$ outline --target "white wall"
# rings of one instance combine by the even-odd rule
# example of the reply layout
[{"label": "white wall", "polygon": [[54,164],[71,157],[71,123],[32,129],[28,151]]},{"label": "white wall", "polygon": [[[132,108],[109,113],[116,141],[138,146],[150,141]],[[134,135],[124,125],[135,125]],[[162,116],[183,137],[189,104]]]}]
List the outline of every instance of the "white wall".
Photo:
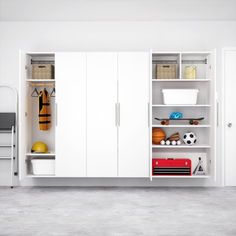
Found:
[{"label": "white wall", "polygon": [[39,0],[0,0],[0,21],[130,21],[147,21],[170,20],[236,20],[236,13],[235,15],[236,4],[235,0],[171,0],[92,0]]},{"label": "white wall", "polygon": [[[207,50],[217,48],[217,86],[220,97],[221,95],[221,48],[226,46],[231,47],[236,46],[236,21],[230,21],[169,21],[147,22],[121,22],[0,22],[0,83],[8,83],[18,88],[18,80],[19,62],[18,53],[20,48],[26,51],[91,51],[148,50],[151,48],[155,50]],[[55,185],[66,184],[71,185],[82,184],[101,185],[106,184],[125,185],[132,184],[137,185],[146,183],[148,181],[122,180],[76,180],[68,179],[63,182],[59,179],[55,180],[34,180],[35,184],[57,184]],[[161,185],[165,184],[180,185],[202,184],[202,181],[189,180],[182,182],[179,180],[174,182],[169,180],[154,180],[152,185]],[[0,184],[4,185],[8,183],[7,176],[2,173],[6,171],[6,165],[0,164]],[[220,143],[218,143],[217,157],[218,159],[218,168],[217,183],[220,184],[221,175],[220,168]],[[29,184],[32,182],[26,180],[23,184]],[[218,131],[218,137],[222,134]]]}]

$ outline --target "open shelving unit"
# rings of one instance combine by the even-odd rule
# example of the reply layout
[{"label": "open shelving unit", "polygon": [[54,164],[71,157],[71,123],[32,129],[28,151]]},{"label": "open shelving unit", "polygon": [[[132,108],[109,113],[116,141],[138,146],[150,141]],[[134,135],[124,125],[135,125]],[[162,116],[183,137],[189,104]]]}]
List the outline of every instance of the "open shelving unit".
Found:
[{"label": "open shelving unit", "polygon": [[[152,129],[157,127],[163,129],[167,137],[179,131],[181,139],[183,139],[184,132],[195,132],[197,139],[197,143],[191,146],[185,145],[182,141],[181,145],[158,145],[150,143],[150,179],[161,178],[173,178],[204,179],[215,178],[215,141],[216,117],[215,86],[215,51],[208,51],[206,52],[151,52],[151,57],[152,63],[150,81],[150,122],[151,126],[150,133],[150,138],[152,138]],[[181,175],[152,175],[152,158],[186,158],[191,159],[192,165],[192,175],[187,176]],[[199,91],[196,105],[188,105],[184,104],[178,105],[165,105],[163,99],[162,89],[198,89]],[[168,118],[171,112],[179,112],[183,113],[184,117],[205,117],[198,125],[191,125],[186,122],[179,122],[171,121],[169,125],[162,125],[160,121],[154,119],[155,117],[164,118]],[[157,64],[176,64],[176,77],[167,79],[157,78]],[[198,157],[201,157],[206,171],[205,175],[193,175],[193,171],[198,163]],[[185,78],[185,66],[192,66],[196,68],[196,73],[195,78],[191,79]]]},{"label": "open shelving unit", "polygon": [[[25,128],[25,143],[24,148],[25,164],[25,176],[37,177],[37,175],[34,175],[31,161],[35,159],[40,160],[56,159],[55,150],[55,127],[56,119],[55,115],[56,113],[55,100],[55,96],[50,96],[51,122],[51,128],[47,130],[39,130],[39,98],[31,95],[36,88],[38,92],[46,88],[49,93],[55,88],[55,78],[50,79],[38,78],[37,79],[33,78],[33,74],[32,70],[33,64],[46,64],[55,65],[55,53],[46,53],[30,52],[25,54],[24,53],[25,63],[25,68],[23,76],[22,83],[21,87],[24,92],[25,108],[25,116],[27,124]],[[31,152],[32,145],[38,141],[46,143],[48,147],[48,153],[37,153]],[[39,177],[43,177],[43,175],[39,175]]]}]

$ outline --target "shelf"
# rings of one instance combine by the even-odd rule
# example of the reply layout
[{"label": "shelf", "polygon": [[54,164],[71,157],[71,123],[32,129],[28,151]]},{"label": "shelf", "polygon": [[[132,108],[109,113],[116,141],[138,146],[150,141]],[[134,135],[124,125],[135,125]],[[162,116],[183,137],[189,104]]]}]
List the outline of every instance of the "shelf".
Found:
[{"label": "shelf", "polygon": [[151,177],[154,178],[181,178],[196,179],[204,179],[212,177],[209,175],[194,175],[184,176],[186,175],[181,176],[180,174],[180,176],[166,175],[155,176],[157,175]]},{"label": "shelf", "polygon": [[211,146],[209,145],[195,145],[191,146],[183,145],[152,145],[152,148],[163,149],[194,149],[207,148],[211,148]]},{"label": "shelf", "polygon": [[30,82],[37,82],[35,83],[42,82],[55,82],[55,79],[28,79],[25,81]]},{"label": "shelf", "polygon": [[152,105],[152,107],[210,107],[212,106],[208,104],[204,104],[190,105],[170,105],[158,104],[154,104],[156,105]]},{"label": "shelf", "polygon": [[36,157],[34,156],[42,157],[55,156],[55,153],[26,153],[26,156],[30,156],[29,157],[31,156]]},{"label": "shelf", "polygon": [[208,125],[152,125],[152,127],[168,128],[209,128],[212,126]]},{"label": "shelf", "polygon": [[32,175],[28,174],[30,175],[26,175],[26,177],[33,178],[54,178],[57,176],[53,175]]},{"label": "shelf", "polygon": [[55,53],[56,52],[26,52],[27,55],[32,56],[48,57],[51,57],[49,56],[54,57]]},{"label": "shelf", "polygon": [[209,82],[212,80],[208,79],[152,79],[152,82]]}]

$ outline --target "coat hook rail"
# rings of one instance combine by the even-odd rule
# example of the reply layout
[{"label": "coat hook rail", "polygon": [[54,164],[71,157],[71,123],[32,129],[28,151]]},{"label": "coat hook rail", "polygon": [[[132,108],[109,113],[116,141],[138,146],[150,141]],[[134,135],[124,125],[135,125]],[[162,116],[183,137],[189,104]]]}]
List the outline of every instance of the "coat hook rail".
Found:
[{"label": "coat hook rail", "polygon": [[33,87],[55,87],[55,84],[53,83],[36,83],[32,82],[29,84]]},{"label": "coat hook rail", "polygon": [[41,60],[31,59],[31,64],[53,64],[56,62],[53,60]]}]

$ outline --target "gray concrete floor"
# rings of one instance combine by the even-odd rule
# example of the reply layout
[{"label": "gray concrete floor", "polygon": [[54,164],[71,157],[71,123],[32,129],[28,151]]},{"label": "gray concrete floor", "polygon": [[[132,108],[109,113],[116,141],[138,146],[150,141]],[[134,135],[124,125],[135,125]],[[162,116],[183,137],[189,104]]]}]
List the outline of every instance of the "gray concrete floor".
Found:
[{"label": "gray concrete floor", "polygon": [[0,189],[0,235],[8,236],[20,235],[24,236],[53,235],[59,236],[63,235],[88,236],[92,235],[101,236],[120,236],[145,235],[150,236],[173,235],[188,236],[199,235],[203,236],[210,235],[215,236],[236,235],[236,188],[99,188],[41,187],[19,187],[12,190],[4,187]]}]

